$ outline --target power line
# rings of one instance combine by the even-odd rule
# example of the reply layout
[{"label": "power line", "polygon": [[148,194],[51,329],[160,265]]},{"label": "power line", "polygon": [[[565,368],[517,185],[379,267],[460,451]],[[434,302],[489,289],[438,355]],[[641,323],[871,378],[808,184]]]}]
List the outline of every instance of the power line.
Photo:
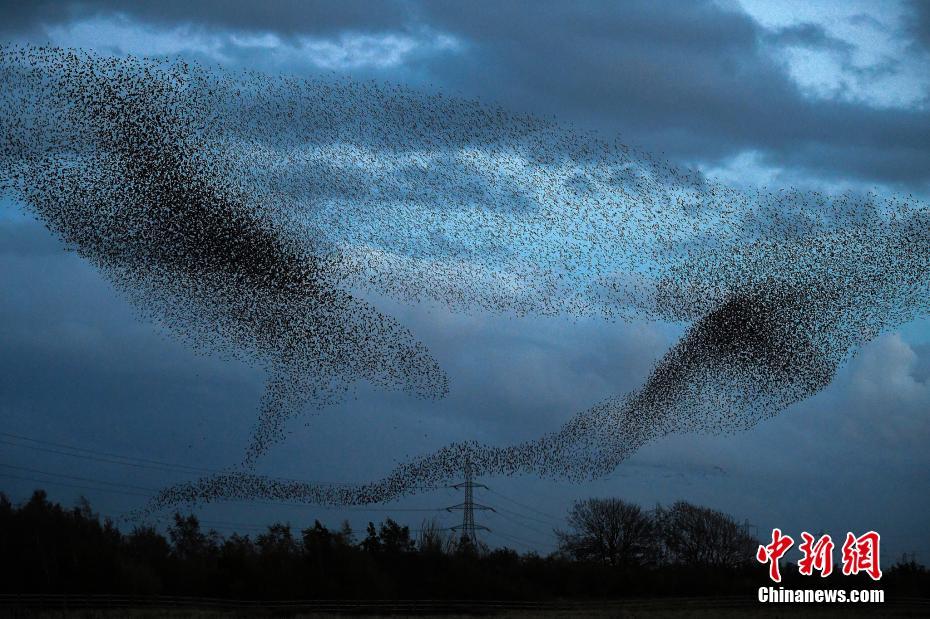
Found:
[{"label": "power line", "polygon": [[151,469],[160,471],[171,470],[169,467],[148,465],[139,463],[115,460],[83,454],[66,452],[58,449],[54,449],[37,445],[30,445],[0,440],[1,444],[25,448],[46,453],[49,453],[94,461],[138,468]]},{"label": "power line", "polygon": [[552,544],[541,544],[538,542],[527,540],[511,534],[503,533],[499,531],[490,531],[491,535],[498,536],[524,546],[532,550],[540,546],[546,547],[551,550],[555,548]]},{"label": "power line", "polygon": [[553,527],[558,526],[553,523],[549,521],[533,517],[529,515],[499,507],[498,506],[498,511],[511,514],[518,517],[528,519],[540,524]]},{"label": "power line", "polygon": [[140,490],[155,493],[155,489],[139,486],[89,478],[45,471],[32,468],[0,463],[0,467],[50,476],[55,476],[63,478],[100,484],[127,488],[135,490]]},{"label": "power line", "polygon": [[476,533],[478,530],[491,531],[485,526],[476,524],[474,520],[474,510],[489,511],[495,510],[491,507],[475,503],[473,494],[476,487],[487,489],[487,486],[473,481],[470,463],[465,464],[465,481],[450,487],[457,489],[465,489],[465,499],[463,503],[447,507],[446,511],[462,510],[463,514],[462,524],[451,527],[451,531],[460,531],[462,539],[468,539],[473,548],[477,545],[477,537]]},{"label": "power line", "polygon": [[116,494],[120,494],[147,498],[150,496],[141,493],[128,491],[123,491],[107,488],[91,487],[82,485],[78,485],[65,482],[60,482],[53,480],[45,480],[32,477],[15,475],[14,474],[0,473],[0,477],[25,481],[29,481],[49,485],[76,488],[74,489],[108,492]]},{"label": "power line", "polygon": [[[236,528],[252,531],[250,532],[266,531],[275,524],[282,524],[279,522],[268,524],[238,522],[207,519],[196,516],[198,523],[214,528],[230,529],[234,534]],[[31,477],[0,473],[0,477],[73,488],[77,489],[109,492],[134,496],[146,496],[138,493],[115,490],[107,488],[98,488],[49,480],[44,480]],[[96,514],[114,522],[126,520],[126,513],[115,515],[96,512]],[[170,516],[159,516],[148,521],[166,524],[172,524],[176,521]],[[407,529],[412,533],[421,533],[422,529]],[[302,530],[298,528],[298,533]],[[286,525],[290,526],[289,521]]]},{"label": "power line", "polygon": [[[0,443],[66,455],[74,457],[82,457],[122,465],[150,467],[145,465],[150,465],[156,467],[160,470],[165,468],[183,470],[187,472],[206,473],[218,473],[222,471],[196,467],[180,464],[176,464],[134,456],[129,456],[96,450],[50,441],[4,432],[0,432],[0,436],[47,446],[42,448],[34,445],[26,445],[19,443],[13,443],[0,440]],[[93,454],[93,456],[65,452],[61,449],[88,454]],[[53,447],[58,449],[48,449]]]},{"label": "power line", "polygon": [[520,502],[492,489],[488,489],[489,492],[518,506],[550,519],[557,523],[561,524],[565,519],[562,517],[554,516],[538,509]]},{"label": "power line", "polygon": [[[213,474],[230,474],[236,471],[224,470],[192,466],[136,456],[129,456],[113,452],[103,451],[7,432],[0,432],[0,436],[34,444],[24,444],[0,439],[0,444],[10,445],[53,454],[122,466],[161,471],[172,470],[186,473]],[[511,511],[509,513],[549,526],[560,526],[560,519],[485,486],[479,486],[507,501],[551,520],[547,521],[528,514]],[[349,511],[359,511],[386,512],[399,511],[438,512],[442,509],[416,508],[371,508],[363,506],[337,506],[315,505],[316,508]],[[335,485],[353,485],[349,482],[318,481],[263,475],[266,479],[300,483]],[[222,502],[236,502],[304,507],[308,504],[291,503],[282,501],[260,500],[228,500]],[[154,494],[158,490],[136,486],[134,489],[143,489]],[[108,485],[113,484],[100,480],[85,480]],[[57,473],[41,472],[49,476]],[[506,512],[505,508],[497,508]]]},{"label": "power line", "polygon": [[[424,513],[459,510],[463,511],[462,525],[451,526],[450,530],[460,532],[473,543],[477,542],[477,531],[490,529],[474,523],[474,509],[497,512],[489,506],[474,503],[474,488],[482,488],[518,506],[556,521],[553,516],[473,481],[467,468],[466,481],[451,487],[465,490],[465,502],[444,509],[430,508],[419,508],[316,505],[257,499],[227,499],[216,503],[259,504],[301,508],[312,507],[316,509],[334,510],[348,512],[420,512]],[[111,464],[163,471],[167,469],[185,472],[224,474],[230,472],[213,469],[196,467],[164,461],[97,450],[1,431],[0,436],[30,443],[12,442],[0,439],[0,443],[39,451]],[[113,493],[150,498],[158,490],[153,488],[34,469],[14,465],[0,464],[7,468],[70,480],[86,482],[95,486],[79,485],[52,480],[3,474],[4,477],[78,489]],[[533,526],[510,517],[506,514],[552,527],[555,522],[504,508],[499,508],[501,516],[521,526],[542,534],[548,534]],[[279,477],[263,476],[269,479],[300,482],[300,480]],[[304,482],[338,484],[345,482]],[[100,485],[111,486],[119,489],[97,487]],[[135,491],[143,491],[152,494],[143,494]]]},{"label": "power line", "polygon": [[[300,508],[306,508],[311,507],[315,509],[345,511],[376,512],[392,513],[397,512],[440,512],[446,510],[439,508],[422,508],[347,506],[319,505],[304,503],[295,503],[283,501],[252,499],[222,499],[214,503],[231,503],[277,505]],[[142,494],[138,492],[124,493],[149,498],[159,491],[153,488],[72,475],[0,463],[0,467],[4,467],[53,477],[132,489],[145,491],[150,494]],[[64,484],[51,480],[26,477],[19,477],[0,473],[4,477],[19,479],[41,483],[66,486],[74,484]],[[102,491],[108,491],[111,489],[85,486],[81,486],[82,489]]]},{"label": "power line", "polygon": [[516,543],[526,548],[533,548],[535,545],[531,544],[511,538],[499,532],[489,532],[492,536],[501,538],[505,542]]},{"label": "power line", "polygon": [[[550,537],[553,531],[544,531],[528,523],[524,520],[530,520],[548,526],[559,526],[550,520],[544,520],[537,517],[500,507],[493,508],[488,506],[474,504],[472,498],[472,509],[482,509],[488,511],[522,527]],[[486,527],[479,527],[491,534],[521,545],[531,549],[535,549],[540,546],[552,550],[555,546],[551,543],[542,543],[530,541],[498,530],[492,531]],[[548,514],[532,507],[521,503],[489,488],[482,484],[470,483],[471,488],[478,487],[482,488],[525,509],[533,511],[553,520],[557,520]],[[466,481],[451,487],[466,490],[466,502],[448,509],[466,509],[469,496],[470,469],[466,464]],[[463,516],[463,525],[451,527],[453,531],[466,530],[467,524]]]},{"label": "power line", "polygon": [[[139,493],[67,483],[5,473],[0,473],[0,477],[79,489],[108,492],[133,496],[147,496]],[[268,524],[237,522],[206,519],[196,516],[199,523],[212,527],[231,529],[237,527],[243,529],[250,529],[254,531],[264,531],[274,524],[282,524],[279,522]],[[115,515],[95,512],[99,515],[114,521],[124,521],[128,518],[126,513]],[[174,523],[174,519],[167,515],[148,519],[149,521],[165,524]],[[412,533],[421,533],[422,529],[407,529]]]},{"label": "power line", "polygon": [[504,518],[513,523],[520,525],[520,526],[536,532],[543,535],[550,535],[553,533],[551,531],[547,532],[537,528],[524,522],[519,521],[515,518],[509,516],[505,513],[503,513],[499,510],[495,510],[496,515]]},{"label": "power line", "polygon": [[[131,496],[149,498],[149,495],[138,492],[113,488],[103,488],[39,478],[5,473],[0,472],[0,477],[57,486],[68,487],[76,489],[96,491]],[[267,530],[270,525],[264,524],[203,519],[198,516],[198,522],[212,528],[220,528],[235,531],[236,527],[254,532]],[[531,550],[539,546],[553,548],[552,544],[533,542],[514,535],[492,530],[486,526],[475,525],[476,530],[483,530],[490,534],[521,545]],[[38,471],[41,475],[58,476],[80,480],[85,480],[91,483],[118,483],[100,481],[89,478],[80,477],[42,471]],[[417,508],[398,509],[383,508],[369,511],[448,511],[444,509],[426,508],[421,509]],[[173,523],[174,519],[169,516],[159,516],[150,520],[167,525]],[[126,520],[126,513],[117,516],[102,514],[101,515],[114,521]],[[308,507],[305,505],[281,502],[274,502],[271,504],[293,507]],[[461,524],[445,529],[453,531],[462,531]],[[423,529],[407,529],[412,533],[421,533]],[[256,501],[226,501],[250,504]],[[496,513],[496,509],[486,506],[479,506]],[[482,484],[475,484],[475,487],[487,488]],[[27,467],[14,467],[22,470]],[[516,522],[525,527],[525,523]],[[362,511],[366,508],[355,508]]]},{"label": "power line", "polygon": [[[119,465],[158,470],[175,470],[188,473],[211,474],[230,474],[236,471],[198,467],[141,457],[124,455],[111,452],[102,451],[5,432],[0,432],[0,436],[36,444],[32,445],[0,440],[0,444],[15,446],[49,453]],[[353,482],[308,480],[284,477],[262,476],[268,479],[289,482],[325,485],[339,485],[354,486]]]}]

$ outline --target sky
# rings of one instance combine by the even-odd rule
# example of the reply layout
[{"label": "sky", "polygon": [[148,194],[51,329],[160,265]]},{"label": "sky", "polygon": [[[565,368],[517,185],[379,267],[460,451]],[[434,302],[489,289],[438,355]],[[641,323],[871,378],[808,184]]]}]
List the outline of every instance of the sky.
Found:
[{"label": "sky", "polygon": [[[612,135],[724,182],[740,186],[797,187],[833,192],[865,189],[930,198],[930,4],[922,2],[509,2],[277,2],[88,2],[0,3],[0,40],[90,48],[104,54],[178,55],[207,64],[297,75],[347,75],[471,97]],[[142,505],[153,488],[191,478],[191,469],[128,465],[116,453],[202,470],[236,465],[249,440],[265,376],[247,363],[197,353],[149,323],[94,269],[67,249],[6,195],[0,201],[0,489],[20,501],[39,485],[67,504],[83,493],[101,513],[117,516]],[[727,436],[677,435],[648,444],[605,479],[582,484],[529,477],[483,479],[477,500],[499,511],[479,513],[489,544],[548,552],[571,501],[594,496],[616,496],[648,506],[683,499],[725,511],[765,532],[776,526],[788,532],[881,532],[885,562],[907,551],[930,563],[930,449],[930,322],[923,318],[865,344],[824,391],[746,432]],[[533,438],[611,395],[634,390],[681,333],[681,325],[560,318],[519,318],[379,300],[379,308],[411,326],[452,378],[450,395],[435,403],[362,385],[349,400],[293,421],[288,439],[260,461],[259,472],[300,479],[355,482],[381,476],[395,463],[464,438],[502,444]],[[198,507],[195,511],[220,531],[254,531],[275,519],[306,527],[316,518],[334,526],[345,517],[358,529],[389,515],[414,529],[433,516],[449,527],[461,516],[442,508],[462,501],[456,490],[445,489],[370,508],[341,509],[273,504],[223,504]]]}]

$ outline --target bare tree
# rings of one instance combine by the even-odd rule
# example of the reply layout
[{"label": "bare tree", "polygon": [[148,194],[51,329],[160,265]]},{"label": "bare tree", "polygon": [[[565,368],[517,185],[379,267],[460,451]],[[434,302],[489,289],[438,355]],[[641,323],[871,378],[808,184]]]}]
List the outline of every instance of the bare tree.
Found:
[{"label": "bare tree", "polygon": [[652,517],[639,506],[614,498],[603,499],[592,498],[574,503],[567,517],[569,532],[556,530],[560,551],[577,560],[599,562],[614,566],[642,566],[654,561],[656,546],[655,527]]},{"label": "bare tree", "polygon": [[719,511],[680,501],[667,508],[657,507],[655,519],[667,557],[670,562],[686,565],[695,565],[721,567],[733,567],[750,562],[759,543],[744,530],[731,516]]},{"label": "bare tree", "polygon": [[424,519],[419,532],[417,542],[417,549],[422,553],[426,553],[439,554],[445,551],[450,542],[445,530],[436,518],[431,519]]}]

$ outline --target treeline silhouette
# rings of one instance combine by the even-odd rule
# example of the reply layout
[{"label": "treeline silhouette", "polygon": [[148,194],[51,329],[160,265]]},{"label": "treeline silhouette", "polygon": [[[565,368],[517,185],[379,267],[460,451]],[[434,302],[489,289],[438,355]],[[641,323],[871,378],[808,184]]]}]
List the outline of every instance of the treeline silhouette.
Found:
[{"label": "treeline silhouette", "polygon": [[[568,515],[566,531],[556,531],[560,549],[549,556],[476,546],[441,528],[435,521],[426,521],[416,534],[389,518],[357,534],[346,522],[333,530],[318,521],[301,530],[277,522],[256,536],[233,534],[225,537],[212,530],[204,530],[196,516],[175,514],[164,535],[152,527],[138,526],[124,533],[110,519],[101,519],[82,498],[72,509],[48,500],[45,492],[37,489],[28,501],[15,505],[0,492],[0,592],[200,596],[260,600],[303,599],[461,599],[533,600],[755,594],[757,587],[769,584],[765,567],[752,560],[757,543],[727,514],[682,502],[648,511],[618,499],[590,499],[576,503]],[[902,595],[925,595],[930,589],[930,573],[912,560],[888,568],[879,586]],[[785,570],[785,587],[867,588],[875,585],[866,578],[835,576],[826,579],[794,576],[791,569]]]}]

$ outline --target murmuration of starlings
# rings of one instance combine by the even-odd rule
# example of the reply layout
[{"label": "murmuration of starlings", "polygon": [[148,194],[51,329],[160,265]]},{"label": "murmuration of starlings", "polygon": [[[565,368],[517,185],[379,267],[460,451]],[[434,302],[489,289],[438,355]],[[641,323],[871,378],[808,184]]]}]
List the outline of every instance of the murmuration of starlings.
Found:
[{"label": "murmuration of starlings", "polygon": [[[824,389],[842,363],[869,339],[927,312],[930,275],[930,222],[927,205],[910,196],[733,188],[622,143],[557,122],[439,93],[426,94],[396,85],[347,79],[308,79],[211,68],[179,60],[154,60],[48,47],[2,46],[0,55],[0,192],[12,196],[75,252],[98,268],[137,307],[142,318],[161,324],[191,346],[255,362],[269,374],[251,442],[240,468],[162,489],[146,506],[144,513],[187,502],[260,498],[337,505],[381,502],[446,484],[468,467],[474,475],[534,474],[580,480],[603,476],[646,442],[677,431],[730,432],[747,428]],[[685,322],[688,331],[654,366],[642,387],[575,414],[558,430],[509,447],[459,442],[400,464],[381,479],[359,484],[304,483],[253,474],[255,460],[282,438],[290,417],[338,402],[360,380],[430,398],[442,398],[451,386],[442,368],[408,328],[364,298],[367,293],[407,303],[431,302],[452,311]]]}]

